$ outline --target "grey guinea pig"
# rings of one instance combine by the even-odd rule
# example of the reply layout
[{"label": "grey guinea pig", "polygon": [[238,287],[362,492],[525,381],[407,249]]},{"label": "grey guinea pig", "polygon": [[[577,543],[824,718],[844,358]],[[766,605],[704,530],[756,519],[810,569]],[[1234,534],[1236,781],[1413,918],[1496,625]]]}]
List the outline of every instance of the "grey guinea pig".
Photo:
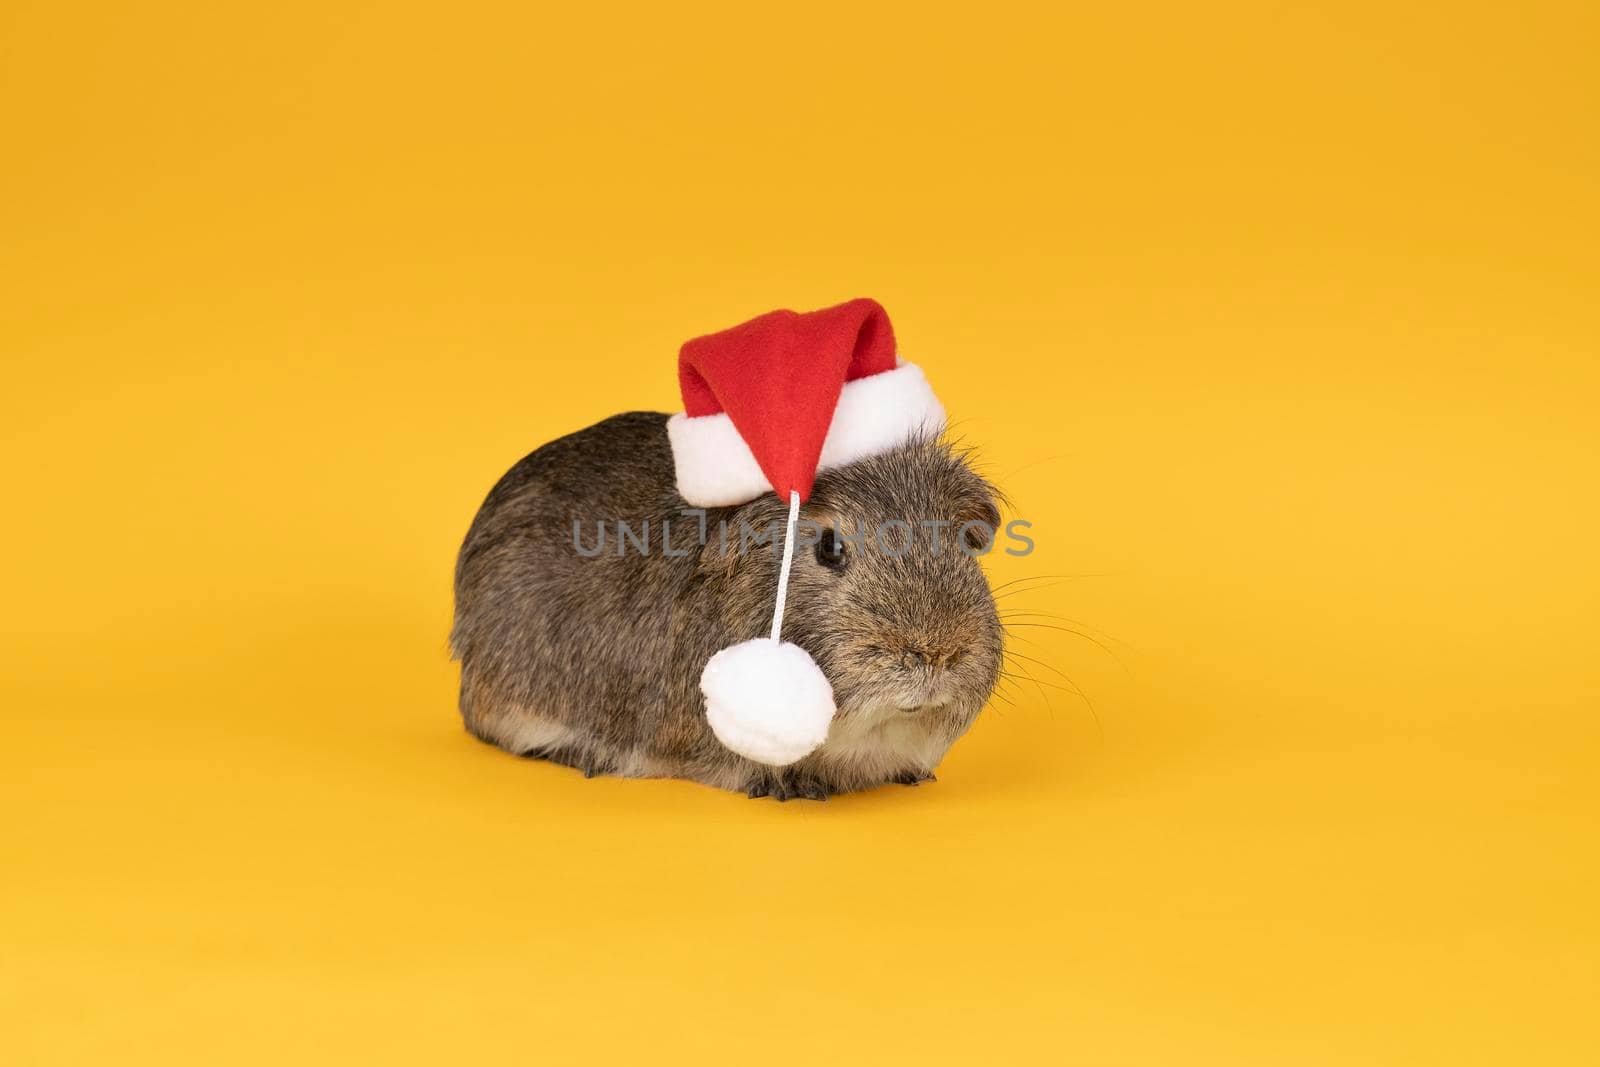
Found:
[{"label": "grey guinea pig", "polygon": [[[469,732],[514,754],[576,767],[588,775],[683,778],[757,797],[824,799],[834,793],[924,781],[987,703],[1001,672],[1003,632],[991,590],[976,555],[998,526],[997,491],[970,467],[965,454],[932,435],[916,436],[893,450],[820,473],[800,518],[814,533],[797,539],[782,637],[810,653],[833,687],[837,711],[824,744],[792,766],[770,767],[725,749],[709,727],[699,681],[704,664],[718,650],[767,632],[780,561],[777,549],[742,543],[741,524],[758,532],[786,519],[785,504],[770,492],[744,506],[691,511],[677,491],[665,414],[638,412],[619,415],[544,445],[513,466],[490,491],[465,537],[456,568],[452,652],[461,662],[460,709]],[[617,535],[621,522],[635,535],[627,544]]]}]

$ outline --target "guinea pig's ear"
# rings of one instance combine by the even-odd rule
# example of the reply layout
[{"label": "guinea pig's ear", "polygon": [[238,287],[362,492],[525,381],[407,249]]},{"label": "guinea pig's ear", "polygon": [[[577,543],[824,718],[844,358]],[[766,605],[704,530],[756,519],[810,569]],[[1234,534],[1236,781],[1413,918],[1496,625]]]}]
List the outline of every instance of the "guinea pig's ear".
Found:
[{"label": "guinea pig's ear", "polygon": [[973,491],[964,502],[963,513],[956,523],[969,550],[979,554],[987,553],[1000,526],[1001,517],[996,499],[988,486]]}]

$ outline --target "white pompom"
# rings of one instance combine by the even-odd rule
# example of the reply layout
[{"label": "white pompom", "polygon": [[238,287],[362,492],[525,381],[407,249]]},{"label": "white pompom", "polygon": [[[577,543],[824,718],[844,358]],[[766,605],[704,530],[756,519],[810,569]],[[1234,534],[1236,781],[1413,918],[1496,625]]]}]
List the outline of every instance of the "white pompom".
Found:
[{"label": "white pompom", "polygon": [[707,719],[718,739],[729,749],[749,759],[775,767],[795,763],[819,746],[826,738],[835,710],[832,686],[812,658],[796,644],[760,637],[719,651],[705,664],[700,683],[707,702]]}]

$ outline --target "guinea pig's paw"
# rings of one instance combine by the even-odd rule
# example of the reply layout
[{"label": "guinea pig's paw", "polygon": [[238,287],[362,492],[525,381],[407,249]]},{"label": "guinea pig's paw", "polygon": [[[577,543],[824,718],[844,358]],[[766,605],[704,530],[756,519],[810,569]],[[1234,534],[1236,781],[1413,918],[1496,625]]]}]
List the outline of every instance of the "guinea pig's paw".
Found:
[{"label": "guinea pig's paw", "polygon": [[787,775],[783,783],[784,792],[774,794],[779,801],[790,799],[804,799],[818,801],[826,801],[833,791],[819,778],[803,775]]},{"label": "guinea pig's paw", "polygon": [[781,776],[771,795],[781,803],[793,799],[801,799],[817,801],[826,801],[833,792],[824,781],[813,776],[789,773]]},{"label": "guinea pig's paw", "polygon": [[916,786],[925,781],[931,782],[937,780],[935,775],[931,772],[908,770],[891,778],[889,782],[906,786]]},{"label": "guinea pig's paw", "polygon": [[763,770],[752,776],[745,788],[746,796],[751,799],[770,797],[780,802],[796,799],[826,801],[834,792],[821,777],[782,769]]},{"label": "guinea pig's paw", "polygon": [[720,651],[705,665],[700,684],[705,697],[707,720],[720,742],[732,751],[758,763],[779,768],[797,762],[824,742],[835,711],[831,685],[808,654],[796,645],[763,638],[744,642]]}]

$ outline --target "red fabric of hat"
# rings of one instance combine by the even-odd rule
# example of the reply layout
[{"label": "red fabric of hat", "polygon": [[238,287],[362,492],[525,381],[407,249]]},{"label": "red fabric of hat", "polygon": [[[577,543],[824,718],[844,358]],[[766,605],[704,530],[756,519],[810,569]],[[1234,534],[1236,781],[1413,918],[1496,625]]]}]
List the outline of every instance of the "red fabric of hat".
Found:
[{"label": "red fabric of hat", "polygon": [[896,347],[891,323],[884,309],[873,299],[861,298],[808,314],[785,310],[769,312],[736,327],[690,340],[679,351],[679,376],[686,417],[727,414],[778,496],[787,500],[791,490],[808,499],[817,471],[819,460],[844,383],[896,369]]}]

